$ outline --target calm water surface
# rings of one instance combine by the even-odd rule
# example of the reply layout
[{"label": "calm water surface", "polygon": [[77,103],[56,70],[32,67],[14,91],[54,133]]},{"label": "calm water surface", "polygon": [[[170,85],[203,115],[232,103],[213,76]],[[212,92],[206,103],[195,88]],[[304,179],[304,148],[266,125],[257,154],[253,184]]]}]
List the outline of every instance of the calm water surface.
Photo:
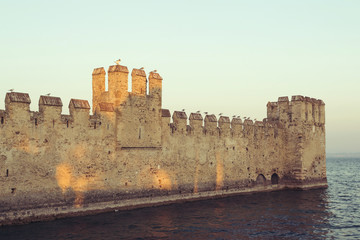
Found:
[{"label": "calm water surface", "polygon": [[0,239],[250,239],[360,239],[360,178],[358,174],[360,170],[360,159],[354,159],[328,158],[327,163],[329,189],[302,191],[288,191],[254,194],[207,201],[202,201],[151,208],[101,214],[94,216],[72,218],[40,223],[34,223],[22,226],[14,226],[0,227]]}]

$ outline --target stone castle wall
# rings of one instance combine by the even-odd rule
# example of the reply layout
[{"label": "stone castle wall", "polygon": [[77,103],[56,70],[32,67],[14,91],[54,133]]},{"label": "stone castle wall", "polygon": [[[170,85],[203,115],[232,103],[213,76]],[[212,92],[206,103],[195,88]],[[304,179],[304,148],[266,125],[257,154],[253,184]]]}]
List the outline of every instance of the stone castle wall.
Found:
[{"label": "stone castle wall", "polygon": [[108,75],[109,91],[105,91],[106,71],[102,68],[93,69],[93,94],[92,115],[90,115],[90,104],[85,100],[72,99],[69,104],[70,115],[61,115],[63,103],[59,97],[41,96],[39,100],[39,112],[33,112],[29,110],[30,98],[26,93],[7,93],[5,100],[5,110],[0,110],[0,224],[6,224],[117,209],[160,204],[176,201],[214,197],[258,191],[267,191],[289,188],[326,187],[325,138],[325,117],[324,103],[320,100],[294,95],[290,102],[287,97],[280,97],[277,102],[268,102],[266,119],[256,122],[223,116],[218,119],[213,115],[204,116],[194,112],[188,117],[185,112],[176,111],[171,115],[170,111],[161,108],[162,77],[157,73],[152,71],[148,78],[142,69],[133,69],[132,74],[132,92],[128,92],[128,69],[124,65],[109,66]]}]

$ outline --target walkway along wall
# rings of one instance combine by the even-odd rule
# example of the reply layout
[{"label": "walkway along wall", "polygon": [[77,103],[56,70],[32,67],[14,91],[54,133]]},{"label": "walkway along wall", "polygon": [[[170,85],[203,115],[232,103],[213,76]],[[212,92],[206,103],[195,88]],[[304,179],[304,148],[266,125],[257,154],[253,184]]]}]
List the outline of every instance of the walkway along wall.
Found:
[{"label": "walkway along wall", "polygon": [[198,113],[191,113],[189,120],[185,112],[175,111],[172,115],[169,110],[161,109],[162,79],[158,73],[150,72],[148,79],[143,69],[132,70],[132,92],[128,92],[128,69],[124,65],[109,66],[108,75],[109,91],[105,91],[106,72],[103,68],[93,69],[93,88],[92,115],[90,115],[90,106],[87,100],[70,99],[69,108],[70,115],[61,115],[63,103],[59,97],[41,96],[39,100],[39,112],[33,112],[29,110],[30,98],[26,93],[9,92],[5,96],[5,110],[0,110],[0,224],[19,223],[135,207],[150,206],[178,201],[210,198],[252,192],[277,190],[287,188],[303,188],[326,187],[325,132],[325,116],[324,103],[320,100],[301,96],[283,97],[267,104],[267,118],[256,122],[223,116],[218,119],[213,115],[202,116]]}]

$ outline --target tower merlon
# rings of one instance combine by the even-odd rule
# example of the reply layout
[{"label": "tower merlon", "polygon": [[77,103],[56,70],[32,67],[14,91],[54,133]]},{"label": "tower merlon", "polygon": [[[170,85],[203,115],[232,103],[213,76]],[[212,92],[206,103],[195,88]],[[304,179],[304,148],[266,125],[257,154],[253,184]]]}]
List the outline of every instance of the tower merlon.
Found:
[{"label": "tower merlon", "polygon": [[242,123],[242,119],[238,117],[233,117],[231,121],[231,128],[234,134],[239,135],[241,132],[242,134],[242,130],[243,126]]},{"label": "tower merlon", "polygon": [[73,99],[71,99],[69,104],[69,108],[82,109],[90,109],[90,106],[87,100]]},{"label": "tower merlon", "polygon": [[11,119],[14,119],[19,120],[23,119],[25,120],[30,119],[30,106],[31,100],[28,93],[11,92],[6,94],[5,101],[5,109]]},{"label": "tower merlon", "polygon": [[93,94],[92,103],[92,111],[94,114],[98,103],[104,100],[100,98],[102,97],[102,95],[105,91],[105,77],[106,73],[104,68],[102,67],[98,68],[96,68],[93,70],[92,77],[92,96]]},{"label": "tower merlon", "polygon": [[126,66],[118,65],[111,65],[113,66],[109,66],[108,71],[108,99],[102,99],[98,102],[110,102],[114,103],[115,108],[119,106],[125,101],[128,96],[128,74],[129,72],[127,67]]},{"label": "tower merlon", "polygon": [[62,107],[63,105],[62,101],[60,97],[46,96],[40,96],[39,101],[39,106],[51,106]]},{"label": "tower merlon", "polygon": [[159,73],[152,71],[149,75],[149,94],[151,95],[155,95],[153,94],[158,93],[161,98],[162,92],[162,82],[163,78],[161,77]]},{"label": "tower merlon", "polygon": [[218,121],[218,125],[220,129],[220,134],[223,136],[228,136],[230,135],[231,127],[230,118],[227,116],[220,116],[219,120]]},{"label": "tower merlon", "polygon": [[206,115],[204,121],[204,128],[206,132],[210,132],[212,135],[217,129],[217,124],[218,124],[216,116],[213,114],[209,115]]},{"label": "tower merlon", "polygon": [[192,130],[196,132],[202,132],[203,122],[203,118],[201,114],[199,113],[191,113],[189,119],[189,123],[191,127]]},{"label": "tower merlon", "polygon": [[183,111],[174,111],[173,116],[172,114],[173,122],[177,130],[177,131],[184,132],[186,131],[187,121],[187,116],[185,112]]},{"label": "tower merlon", "polygon": [[170,111],[167,109],[161,109],[161,116],[164,118],[170,118],[171,116]]},{"label": "tower merlon", "polygon": [[90,106],[87,100],[73,99],[71,99],[69,103],[69,111],[75,123],[80,123],[89,120],[90,116],[89,112],[90,108]]},{"label": "tower merlon", "polygon": [[163,80],[163,79],[160,75],[159,73],[151,71],[149,75],[149,79]]},{"label": "tower merlon", "polygon": [[278,112],[279,120],[283,122],[287,122],[289,118],[289,98],[287,96],[283,96],[278,98]]},{"label": "tower merlon", "polygon": [[275,121],[279,119],[278,104],[278,102],[268,102],[267,107],[267,119],[269,119],[271,121]]},{"label": "tower merlon", "polygon": [[221,129],[230,128],[230,118],[227,116],[220,116],[219,121],[218,119],[218,124],[220,128]]},{"label": "tower merlon", "polygon": [[31,102],[30,98],[28,93],[11,92],[6,94],[6,98],[5,102],[8,103],[23,103],[30,104]]},{"label": "tower merlon", "polygon": [[199,113],[191,113],[189,119],[190,120],[203,121],[203,118],[201,114]]},{"label": "tower merlon", "polygon": [[168,132],[168,126],[170,125],[170,121],[171,115],[169,110],[167,109],[161,109],[161,123],[163,135],[166,134],[167,136]]},{"label": "tower merlon", "polygon": [[142,95],[146,95],[147,83],[146,74],[144,70],[134,68],[132,71],[131,75],[132,77],[132,93]]},{"label": "tower merlon", "polygon": [[60,97],[46,96],[40,96],[39,101],[39,111],[42,115],[45,123],[52,122],[54,125],[55,121],[60,121],[61,119],[61,115],[63,103]]},{"label": "tower merlon", "polygon": [[95,68],[92,73],[92,75],[106,75],[106,73],[104,67],[99,67],[101,68]]},{"label": "tower merlon", "polygon": [[112,65],[110,66],[109,66],[108,70],[108,74],[111,73],[121,72],[124,73],[129,73],[128,68],[126,66],[118,65]]}]

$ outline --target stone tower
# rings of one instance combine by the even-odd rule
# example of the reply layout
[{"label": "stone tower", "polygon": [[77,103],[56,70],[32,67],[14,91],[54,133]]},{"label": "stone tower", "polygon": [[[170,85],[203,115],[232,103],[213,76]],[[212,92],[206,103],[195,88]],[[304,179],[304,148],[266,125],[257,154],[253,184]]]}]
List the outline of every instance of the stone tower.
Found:
[{"label": "stone tower", "polygon": [[269,102],[267,105],[267,115],[268,121],[275,122],[286,131],[286,156],[290,175],[287,176],[289,180],[294,181],[294,184],[309,184],[313,183],[326,182],[326,167],[325,144],[325,105],[323,101],[312,98],[300,96],[292,96],[291,102],[287,97],[279,97],[278,102]]}]

